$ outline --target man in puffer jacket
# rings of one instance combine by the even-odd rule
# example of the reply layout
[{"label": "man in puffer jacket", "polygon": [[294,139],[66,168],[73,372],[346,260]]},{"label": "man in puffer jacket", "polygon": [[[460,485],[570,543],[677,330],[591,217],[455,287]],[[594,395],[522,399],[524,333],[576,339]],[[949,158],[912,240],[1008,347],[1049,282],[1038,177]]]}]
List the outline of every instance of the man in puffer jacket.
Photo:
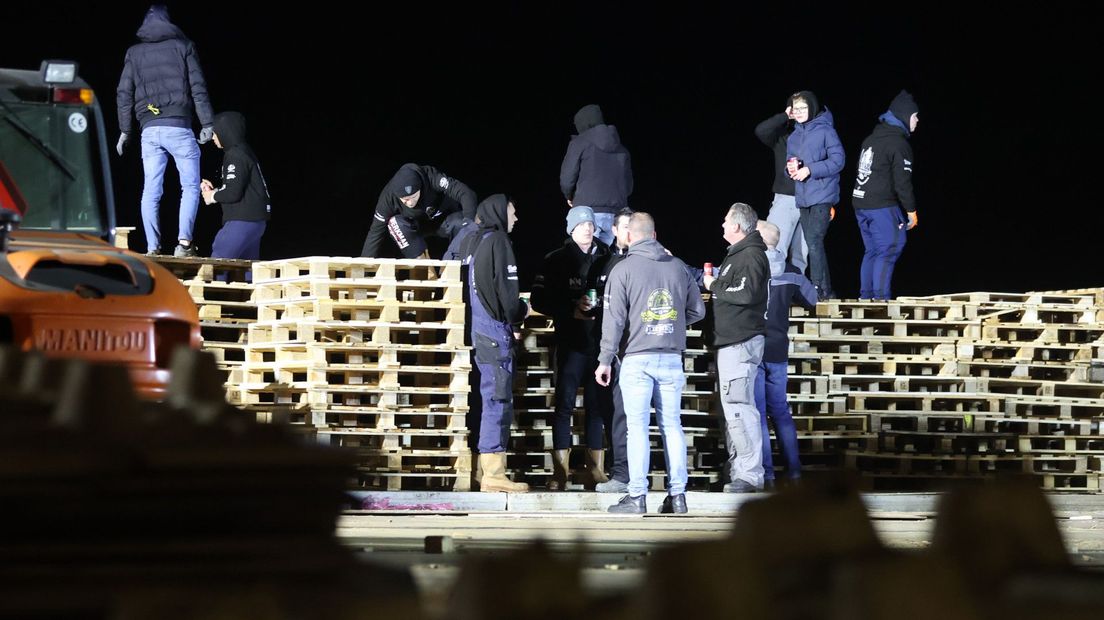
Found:
[{"label": "man in puffer jacket", "polygon": [[809,91],[801,91],[792,96],[791,109],[796,125],[787,140],[787,170],[795,183],[795,202],[800,211],[800,221],[808,248],[810,278],[817,287],[820,300],[836,297],[831,282],[824,242],[829,224],[834,216],[834,207],[839,201],[840,189],[839,176],[845,164],[845,152],[833,125],[833,116],[827,108],[821,109],[815,95]]},{"label": "man in puffer jacket", "polygon": [[121,157],[136,116],[140,126],[144,179],[141,209],[148,254],[160,254],[159,206],[163,191],[162,182],[169,155],[174,159],[179,173],[182,191],[179,213],[178,243],[173,254],[177,256],[197,256],[197,251],[191,242],[200,196],[200,153],[192,127],[193,112],[197,115],[202,126],[199,143],[210,141],[213,131],[213,111],[208,96],[205,80],[194,45],[177,26],[170,22],[167,7],[156,4],[149,9],[137,34],[141,42],[128,48],[117,91],[118,118],[121,134],[117,144],[117,152]]},{"label": "man in puffer jacket", "polygon": [[560,177],[560,186],[569,206],[588,206],[593,210],[599,239],[608,246],[613,244],[612,228],[616,213],[621,209],[628,206],[628,198],[634,189],[630,155],[621,143],[616,127],[605,123],[600,106],[591,104],[583,107],[576,114],[574,120],[578,134],[572,138],[561,166]]}]

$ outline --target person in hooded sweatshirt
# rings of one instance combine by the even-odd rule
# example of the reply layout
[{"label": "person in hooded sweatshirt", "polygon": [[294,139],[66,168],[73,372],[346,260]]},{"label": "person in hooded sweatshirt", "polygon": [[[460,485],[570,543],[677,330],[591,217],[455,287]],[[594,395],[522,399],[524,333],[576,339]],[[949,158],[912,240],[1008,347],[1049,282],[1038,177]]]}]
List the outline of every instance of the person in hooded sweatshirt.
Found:
[{"label": "person in hooded sweatshirt", "polygon": [[118,119],[121,132],[116,149],[120,157],[129,140],[135,116],[139,124],[144,177],[141,212],[147,243],[147,255],[160,254],[161,235],[159,223],[159,206],[163,191],[163,179],[169,156],[173,158],[180,177],[181,193],[179,212],[178,243],[174,251],[175,256],[196,256],[198,252],[191,241],[200,197],[200,152],[192,127],[192,114],[196,113],[202,126],[198,144],[209,142],[213,132],[213,114],[205,80],[194,44],[170,21],[167,7],[153,4],[147,12],[137,35],[140,42],[128,48],[117,90]]},{"label": "person in hooded sweatshirt", "polygon": [[271,201],[259,161],[245,140],[246,126],[244,117],[239,112],[223,112],[215,115],[213,139],[216,146],[224,151],[221,173],[222,185],[216,189],[208,179],[201,181],[201,190],[205,204],[221,204],[223,212],[223,226],[216,235],[212,247],[211,258],[260,260],[260,243],[271,214]]},{"label": "person in hooded sweatshirt", "polygon": [[372,223],[361,252],[362,257],[380,257],[384,239],[390,236],[404,258],[430,258],[426,237],[435,236],[451,239],[455,232],[462,228],[464,220],[471,221],[476,217],[477,203],[476,194],[465,184],[432,167],[408,163],[400,167],[381,192],[375,209]]},{"label": "person in hooded sweatshirt", "polygon": [[703,283],[713,296],[714,322],[714,344],[716,349],[719,390],[726,428],[726,444],[730,452],[728,461],[731,481],[723,487],[725,492],[742,493],[762,490],[764,483],[761,422],[759,412],[755,405],[755,378],[763,356],[770,271],[764,242],[757,228],[758,218],[754,209],[745,203],[735,203],[729,209],[722,223],[723,237],[729,245],[726,257],[713,274],[704,276]]},{"label": "person in hooded sweatshirt", "polygon": [[801,91],[791,97],[791,109],[796,125],[787,139],[787,171],[795,183],[795,202],[800,212],[800,222],[807,245],[810,278],[817,287],[820,300],[834,298],[824,241],[830,221],[834,218],[834,208],[840,197],[840,174],[845,164],[845,152],[833,125],[833,116],[825,106],[822,110],[813,92]]},{"label": "person in hooded sweatshirt", "polygon": [[591,380],[596,367],[601,324],[593,315],[598,301],[587,298],[591,271],[611,252],[606,245],[596,240],[595,213],[587,206],[575,206],[568,211],[566,230],[569,237],[561,247],[547,254],[532,286],[531,303],[535,310],[553,318],[556,339],[555,412],[552,420],[553,432],[553,461],[554,473],[547,487],[549,491],[565,490],[568,482],[572,423],[577,391],[581,385],[584,389],[586,461],[592,484],[608,482],[604,469],[605,433],[612,424],[612,400],[601,393],[609,391]]},{"label": "person in hooded sweatshirt", "polygon": [[578,133],[570,141],[560,169],[560,187],[569,207],[587,206],[594,210],[599,239],[608,246],[613,243],[612,226],[615,215],[619,210],[628,206],[628,198],[633,192],[633,178],[630,154],[622,144],[616,127],[606,124],[599,105],[589,104],[580,109],[573,118]]},{"label": "person in hooded sweatshirt", "polygon": [[791,480],[799,480],[801,470],[796,429],[791,413],[787,396],[789,339],[789,312],[791,305],[797,304],[809,310],[814,310],[818,300],[815,286],[793,266],[788,264],[779,247],[780,231],[772,222],[760,220],[757,227],[767,248],[766,253],[770,269],[770,276],[767,309],[767,327],[762,359],[759,365],[755,381],[755,404],[760,414],[763,444],[764,487],[774,487],[775,473],[769,439],[768,418],[774,425],[776,437],[786,464],[786,477]]},{"label": "person in hooded sweatshirt", "polygon": [[767,219],[780,229],[779,251],[802,273],[808,265],[808,251],[800,221],[800,214],[795,201],[795,183],[786,170],[787,148],[787,140],[793,129],[794,124],[791,100],[788,97],[784,111],[773,115],[757,125],[754,131],[757,138],[766,146],[772,150],[775,170],[773,188],[774,196]]},{"label": "person in hooded sweatshirt", "polygon": [[518,220],[514,203],[504,194],[495,194],[482,201],[477,208],[478,228],[466,237],[460,248],[463,263],[468,266],[467,275],[470,299],[470,335],[479,377],[479,390],[481,398],[481,416],[477,448],[481,473],[480,490],[484,492],[527,492],[528,484],[511,482],[506,475],[506,450],[513,413],[514,344],[520,324],[529,312],[527,304],[520,298],[516,257],[508,234]]},{"label": "person in hooded sweatshirt", "polygon": [[914,228],[918,222],[912,184],[912,170],[913,154],[908,139],[918,126],[918,107],[910,93],[902,90],[892,101],[887,111],[879,117],[879,123],[862,144],[852,201],[865,248],[860,273],[860,299],[892,300],[891,282],[895,264],[902,252],[906,242],[906,231]]},{"label": "person in hooded sweatshirt", "polygon": [[[649,422],[654,398],[658,396],[656,416],[662,435],[667,467],[668,493],[660,509],[661,513],[687,513],[685,490],[688,479],[686,445],[681,423],[681,396],[685,381],[682,354],[686,347],[686,327],[704,318],[705,308],[698,288],[689,275],[683,262],[669,254],[655,238],[655,222],[649,214],[637,211],[630,218],[628,235],[630,244],[627,256],[612,269],[606,282],[600,351],[594,379],[601,385],[610,386],[614,357],[623,349],[619,383],[627,424],[628,491],[618,503],[608,508],[609,513],[645,514],[650,461]],[[627,329],[627,341],[621,345]]]}]

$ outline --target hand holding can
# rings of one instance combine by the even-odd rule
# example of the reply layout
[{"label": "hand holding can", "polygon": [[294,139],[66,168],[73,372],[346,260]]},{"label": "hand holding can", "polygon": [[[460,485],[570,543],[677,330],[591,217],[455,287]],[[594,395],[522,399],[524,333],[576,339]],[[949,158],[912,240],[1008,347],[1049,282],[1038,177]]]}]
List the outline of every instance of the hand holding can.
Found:
[{"label": "hand holding can", "polygon": [[703,264],[703,275],[713,277],[713,265],[710,261]]}]

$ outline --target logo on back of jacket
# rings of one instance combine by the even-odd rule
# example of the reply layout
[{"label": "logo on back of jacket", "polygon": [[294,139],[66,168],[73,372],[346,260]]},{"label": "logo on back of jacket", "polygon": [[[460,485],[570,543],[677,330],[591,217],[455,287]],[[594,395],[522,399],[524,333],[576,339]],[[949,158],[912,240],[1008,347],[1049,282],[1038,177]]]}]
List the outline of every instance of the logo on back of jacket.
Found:
[{"label": "logo on back of jacket", "polygon": [[673,297],[667,289],[656,289],[649,296],[647,302],[648,309],[641,313],[641,317],[645,324],[645,334],[650,335],[661,335],[674,333],[674,325],[670,321],[677,319],[678,315],[673,302]]},{"label": "logo on back of jacket", "polygon": [[853,197],[859,198],[863,198],[866,190],[858,189],[869,181],[872,172],[873,156],[873,147],[869,147],[863,150],[860,156],[858,167],[858,172],[856,182],[857,186],[853,191]]}]

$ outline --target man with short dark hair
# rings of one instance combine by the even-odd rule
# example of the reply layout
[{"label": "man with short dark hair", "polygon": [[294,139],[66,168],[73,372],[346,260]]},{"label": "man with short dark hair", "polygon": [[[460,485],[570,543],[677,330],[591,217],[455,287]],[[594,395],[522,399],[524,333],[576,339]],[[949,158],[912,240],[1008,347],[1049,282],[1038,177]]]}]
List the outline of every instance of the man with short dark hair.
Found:
[{"label": "man with short dark hair", "polygon": [[670,255],[655,239],[655,224],[649,213],[637,212],[630,219],[628,234],[630,245],[627,257],[612,270],[606,284],[601,346],[595,378],[602,385],[610,385],[612,361],[619,350],[627,328],[628,334],[621,366],[619,387],[623,399],[627,425],[627,448],[630,479],[627,493],[609,512],[638,514],[646,512],[647,477],[650,462],[649,421],[654,395],[659,395],[656,417],[661,430],[667,463],[668,493],[660,513],[687,513],[685,492],[688,479],[686,446],[681,423],[681,393],[685,383],[682,354],[686,347],[686,327],[706,316],[698,286],[690,278],[682,261]]}]

